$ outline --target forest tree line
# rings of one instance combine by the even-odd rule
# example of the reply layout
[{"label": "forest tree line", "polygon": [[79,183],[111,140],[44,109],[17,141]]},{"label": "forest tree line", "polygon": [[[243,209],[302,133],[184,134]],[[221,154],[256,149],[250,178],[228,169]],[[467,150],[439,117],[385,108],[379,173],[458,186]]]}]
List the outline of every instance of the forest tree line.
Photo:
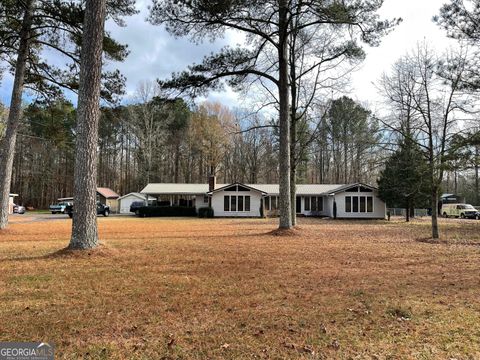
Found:
[{"label": "forest tree line", "polygon": [[[111,188],[121,195],[140,191],[148,182],[185,183],[206,183],[210,172],[216,173],[218,183],[278,183],[278,128],[274,120],[239,109],[231,109],[219,103],[205,102],[195,106],[180,99],[170,100],[156,96],[153,84],[143,83],[138,90],[135,104],[102,109],[99,134],[98,185]],[[316,116],[303,119],[299,138],[301,153],[297,174],[297,183],[339,184],[361,182],[375,185],[391,152],[392,144],[386,142],[391,135],[368,109],[348,97],[344,96],[326,103],[327,110],[317,112]],[[75,107],[68,101],[62,98],[56,101],[33,103],[25,107],[14,162],[12,190],[20,195],[18,202],[36,208],[45,208],[59,198],[73,195],[73,163],[75,144]],[[442,183],[442,191],[464,195],[467,201],[475,204],[480,203],[478,197],[478,146],[465,146],[456,149],[446,165],[445,178]],[[415,206],[429,208],[428,202],[424,196]],[[2,121],[8,110],[2,106]],[[401,203],[391,203],[390,206],[402,207]]]},{"label": "forest tree line", "polygon": [[[151,84],[145,83],[139,87],[135,104],[102,108],[98,144],[98,186],[109,187],[121,195],[140,191],[148,182],[183,183],[206,183],[209,175],[214,172],[219,183],[241,182],[246,183],[278,183],[278,122],[257,113],[252,114],[243,109],[231,109],[219,103],[208,102],[192,105],[181,99],[172,100],[159,97]],[[297,174],[297,183],[350,183],[359,181],[375,183],[385,153],[378,141],[382,136],[378,124],[369,111],[348,97],[341,97],[328,103],[329,111],[319,111],[317,117],[302,118],[298,146],[301,151]],[[18,202],[36,208],[45,208],[58,198],[71,196],[73,192],[73,172],[75,144],[76,111],[71,102],[62,98],[52,102],[35,102],[25,107],[14,159],[12,190],[20,195]]]}]

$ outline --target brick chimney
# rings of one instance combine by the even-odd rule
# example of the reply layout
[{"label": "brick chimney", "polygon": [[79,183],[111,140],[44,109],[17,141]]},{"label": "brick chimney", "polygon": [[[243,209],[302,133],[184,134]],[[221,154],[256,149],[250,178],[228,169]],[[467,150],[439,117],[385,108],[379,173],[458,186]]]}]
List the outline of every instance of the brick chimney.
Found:
[{"label": "brick chimney", "polygon": [[209,186],[209,192],[210,192],[214,190],[215,190],[216,186],[216,176],[214,175],[210,175],[209,178],[208,182]]}]

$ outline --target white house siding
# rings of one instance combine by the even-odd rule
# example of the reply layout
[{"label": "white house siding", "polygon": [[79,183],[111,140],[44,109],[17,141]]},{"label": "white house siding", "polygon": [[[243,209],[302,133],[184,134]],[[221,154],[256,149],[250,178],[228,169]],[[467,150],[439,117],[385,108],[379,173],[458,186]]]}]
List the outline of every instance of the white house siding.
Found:
[{"label": "white house siding", "polygon": [[[333,217],[333,211],[334,197],[332,196],[327,196],[326,195],[324,204],[325,216],[334,218]],[[337,214],[338,212],[338,207],[337,209]]]},{"label": "white house siding", "polygon": [[[195,206],[197,213],[200,208],[207,207],[209,206],[208,197],[207,195],[196,195],[195,198]],[[204,201],[207,200],[206,202]]]},{"label": "white house siding", "polygon": [[[260,217],[260,208],[261,200],[262,196],[260,192],[254,191],[241,191],[237,192],[229,191],[220,191],[212,193],[212,206],[214,210],[214,217]],[[245,211],[241,212],[237,211],[224,211],[224,197],[227,196],[250,196],[250,211]]]},{"label": "white house siding", "polygon": [[[335,194],[335,200],[337,204],[337,218],[355,218],[384,219],[386,214],[386,206],[384,202],[378,198],[378,194],[374,191],[372,192],[343,192]],[[373,196],[373,212],[346,212],[345,205],[345,198],[348,196]]]}]

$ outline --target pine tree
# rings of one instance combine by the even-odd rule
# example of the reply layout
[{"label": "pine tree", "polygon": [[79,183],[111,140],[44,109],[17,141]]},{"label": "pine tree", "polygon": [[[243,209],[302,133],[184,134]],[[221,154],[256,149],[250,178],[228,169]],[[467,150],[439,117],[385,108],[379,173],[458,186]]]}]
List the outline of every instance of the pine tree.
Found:
[{"label": "pine tree", "polygon": [[102,45],[104,37],[104,28],[106,13],[106,0],[87,0],[84,25],[83,44],[81,58],[80,85],[78,101],[76,151],[74,177],[74,194],[75,202],[71,240],[69,245],[69,249],[91,249],[98,245],[97,214],[96,210],[97,164],[98,155],[97,151],[98,137],[98,128],[100,113],[99,101],[100,96],[102,58]]},{"label": "pine tree", "polygon": [[405,209],[406,221],[410,221],[411,210],[415,205],[419,206],[429,202],[428,201],[430,191],[429,184],[428,165],[421,150],[417,144],[411,140],[407,138],[400,143],[397,151],[386,161],[385,168],[382,172],[378,181],[379,193],[380,198],[387,203],[388,207],[401,207]]},{"label": "pine tree", "polygon": [[383,1],[365,1],[349,0],[340,2],[294,1],[280,0],[246,1],[155,0],[149,20],[155,24],[165,24],[168,31],[176,36],[190,36],[194,41],[221,36],[228,29],[242,32],[247,36],[248,46],[235,48],[226,47],[218,53],[210,55],[200,64],[192,66],[188,70],[175,75],[172,80],[160,82],[163,87],[185,90],[190,89],[194,93],[220,88],[225,84],[224,79],[230,85],[237,88],[252,81],[258,82],[268,88],[278,106],[279,150],[279,176],[280,210],[279,228],[287,229],[292,227],[292,220],[291,181],[291,119],[290,114],[292,97],[290,93],[291,87],[290,60],[291,34],[299,32],[313,32],[321,26],[330,27],[341,36],[359,38],[370,44],[377,44],[380,38],[394,26],[395,22],[380,21],[377,11],[382,5]]},{"label": "pine tree", "polygon": [[[85,9],[84,1],[70,0],[63,1],[55,0],[28,0],[22,1],[4,0],[0,9],[0,60],[8,64],[14,77],[10,108],[5,134],[0,144],[0,229],[6,228],[8,221],[8,201],[17,133],[21,118],[23,89],[33,90],[40,98],[56,98],[64,88],[76,92],[79,88],[80,57]],[[118,71],[102,73],[103,83],[102,96],[113,103],[123,90],[124,79]],[[109,0],[108,5],[109,16],[119,24],[124,25],[121,17],[135,13],[134,0]],[[126,46],[119,44],[107,34],[102,45],[106,58],[117,61],[123,60],[128,54]],[[45,50],[53,51],[66,60],[65,66],[57,67],[50,64],[45,57]]]}]

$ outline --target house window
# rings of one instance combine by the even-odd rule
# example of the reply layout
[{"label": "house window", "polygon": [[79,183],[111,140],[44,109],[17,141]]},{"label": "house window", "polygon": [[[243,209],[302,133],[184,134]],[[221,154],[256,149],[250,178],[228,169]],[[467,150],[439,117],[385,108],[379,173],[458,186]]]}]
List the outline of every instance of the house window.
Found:
[{"label": "house window", "polygon": [[278,198],[277,196],[273,196],[272,198],[271,196],[271,210],[277,210],[278,208]]},{"label": "house window", "polygon": [[265,210],[270,210],[270,197],[265,197],[264,200],[264,204]]},{"label": "house window", "polygon": [[263,198],[263,202],[265,206],[265,210],[269,210],[267,211],[273,210],[277,210],[278,208],[278,196],[267,196]]},{"label": "house window", "polygon": [[246,211],[250,211],[250,207],[251,197],[249,196],[224,196],[224,211],[227,212],[234,212],[238,211],[241,212]]},{"label": "house window", "polygon": [[360,187],[360,192],[372,192],[372,189],[364,187]]},{"label": "house window", "polygon": [[245,211],[250,211],[250,196],[245,196]]},{"label": "house window", "polygon": [[313,196],[315,197],[305,197],[305,211],[319,212],[323,211],[323,197],[319,196],[320,197]]},{"label": "house window", "polygon": [[237,191],[242,192],[246,191],[250,191],[250,189],[240,185],[237,186]]},{"label": "house window", "polygon": [[304,200],[304,210],[306,211],[310,211],[310,197],[305,197]]},{"label": "house window", "polygon": [[238,196],[238,211],[244,211],[244,201],[243,203],[244,197],[242,196]]},{"label": "house window", "polygon": [[359,196],[360,202],[360,212],[366,212],[366,197],[362,196],[360,198]]},{"label": "house window", "polygon": [[352,196],[345,196],[345,213],[353,213],[351,212],[359,213],[369,213],[373,212],[373,196],[359,196],[361,197],[356,196],[350,197]]},{"label": "house window", "polygon": [[208,203],[208,196],[204,196],[203,202],[206,203]]},{"label": "house window", "polygon": [[369,196],[367,198],[367,212],[373,212],[373,197]]},{"label": "house window", "polygon": [[358,196],[353,196],[352,199],[352,212],[359,212],[358,205]]},{"label": "house window", "polygon": [[355,186],[355,187],[350,188],[344,191],[349,192],[358,192],[358,187]]},{"label": "house window", "polygon": [[348,213],[352,212],[351,202],[351,198],[352,197],[349,196],[345,197],[345,211]]}]

